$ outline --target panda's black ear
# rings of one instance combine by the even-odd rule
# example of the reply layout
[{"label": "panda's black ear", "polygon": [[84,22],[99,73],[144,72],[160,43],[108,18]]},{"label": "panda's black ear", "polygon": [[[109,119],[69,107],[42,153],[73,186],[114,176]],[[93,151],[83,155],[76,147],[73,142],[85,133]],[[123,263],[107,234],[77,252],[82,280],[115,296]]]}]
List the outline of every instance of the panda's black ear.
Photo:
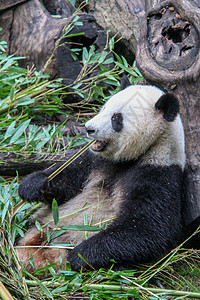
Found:
[{"label": "panda's black ear", "polygon": [[129,86],[132,85],[127,76],[124,74],[121,79],[120,88],[120,90],[123,90]]},{"label": "panda's black ear", "polygon": [[174,95],[168,93],[163,95],[162,95],[157,102],[156,101],[155,108],[156,110],[160,110],[163,114],[164,119],[169,122],[172,122],[175,118],[177,115],[179,111],[179,103],[177,99]]}]

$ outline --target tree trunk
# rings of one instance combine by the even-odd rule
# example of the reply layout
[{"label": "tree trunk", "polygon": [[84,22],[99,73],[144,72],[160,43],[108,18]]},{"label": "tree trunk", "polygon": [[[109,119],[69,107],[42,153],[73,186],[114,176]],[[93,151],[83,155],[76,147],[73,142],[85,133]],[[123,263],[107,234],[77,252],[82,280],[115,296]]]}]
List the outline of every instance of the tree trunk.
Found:
[{"label": "tree trunk", "polygon": [[[44,66],[48,58],[50,57],[55,46],[55,41],[60,35],[64,27],[67,23],[67,19],[59,19],[51,17],[48,13],[42,6],[39,0],[34,0],[30,1],[27,1],[7,11],[7,10],[2,11],[0,17],[0,25],[3,29],[1,33],[1,38],[7,42],[8,46],[8,54],[17,53],[15,55],[27,57],[19,62],[23,67],[35,65],[40,71]],[[5,25],[5,21],[9,22],[9,30]],[[53,61],[54,65],[57,63]]]},{"label": "tree trunk", "polygon": [[185,135],[187,162],[186,168],[187,184],[187,197],[186,201],[187,205],[185,212],[187,222],[189,223],[200,215],[200,128],[200,75],[200,52],[199,48],[200,42],[199,38],[200,34],[200,10],[197,1],[180,0],[160,1],[155,1],[151,0],[146,2],[146,7],[150,7],[152,2],[158,2],[157,6],[152,8],[147,11],[142,21],[143,27],[141,28],[139,42],[137,48],[137,65],[147,81],[177,96],[180,101],[180,111],[185,131]]},{"label": "tree trunk", "polygon": [[93,0],[89,0],[89,9],[93,14],[98,24],[103,28],[111,31],[111,35],[116,35],[120,38],[122,37],[123,41],[129,50],[130,50],[134,53],[136,52],[137,42],[139,37],[139,33],[140,19],[144,15],[145,11],[145,0],[97,0],[99,1]]}]

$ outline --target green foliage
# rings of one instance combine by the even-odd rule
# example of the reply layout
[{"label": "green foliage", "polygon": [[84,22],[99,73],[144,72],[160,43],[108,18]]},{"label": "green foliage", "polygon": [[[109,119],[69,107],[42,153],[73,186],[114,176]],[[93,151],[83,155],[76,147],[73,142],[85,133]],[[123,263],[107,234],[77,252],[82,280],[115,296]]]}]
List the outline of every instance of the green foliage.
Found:
[{"label": "green foliage", "polygon": [[[8,116],[8,124],[12,116],[23,115],[20,117],[27,120],[27,116],[34,116],[38,113],[46,113],[50,115],[54,113],[59,112],[59,107],[61,104],[61,99],[57,96],[61,90],[61,85],[60,80],[52,81],[49,80],[49,76],[32,70],[28,70],[18,67],[18,60],[23,58],[21,57],[15,57],[12,55],[7,56],[3,49],[0,52],[0,115],[3,117],[6,113]],[[5,44],[3,41],[0,41],[0,48],[2,49]]]},{"label": "green foliage", "polygon": [[64,125],[64,123],[59,126],[54,125],[43,126],[39,126],[31,122],[32,118],[45,117],[45,115],[51,116],[56,113],[65,113],[60,110],[63,106],[61,97],[63,90],[63,86],[60,80],[51,81],[48,75],[45,75],[32,70],[28,70],[18,67],[18,61],[19,57],[7,56],[4,51],[6,46],[4,42],[0,40],[0,152],[6,152],[10,151],[15,152],[27,152],[29,153],[43,149],[43,152],[53,152],[59,150],[53,142],[56,139],[60,141],[61,147],[75,147],[80,145],[85,142],[85,139],[79,137],[78,135],[72,139],[67,135],[68,146],[63,143],[63,131],[61,129]]},{"label": "green foliage", "polygon": [[31,123],[31,119],[34,117],[43,116],[46,114],[51,116],[55,113],[61,113],[60,108],[62,104],[59,95],[62,89],[62,86],[59,80],[55,81],[50,81],[48,75],[44,75],[32,70],[27,70],[19,67],[18,64],[19,57],[14,57],[13,55],[7,56],[4,51],[5,49],[5,43],[0,40],[0,151],[37,151],[50,141],[55,136],[59,133],[55,126],[48,125],[46,129]]},{"label": "green foliage", "polygon": [[[98,103],[102,105],[106,101],[113,95],[120,91],[121,74],[126,73],[130,81],[133,85],[136,82],[141,81],[143,78],[136,66],[135,61],[131,67],[125,58],[116,54],[113,49],[115,43],[114,38],[111,38],[103,51],[104,52],[97,52],[94,45],[90,46],[89,49],[85,47],[81,48],[77,48],[71,49],[72,55],[74,59],[78,59],[78,56],[82,55],[82,59],[83,67],[80,74],[74,83],[72,87],[79,96],[84,99],[79,105],[88,105],[85,107],[93,109],[96,112],[96,106],[90,103],[92,98],[94,103]],[[111,65],[113,68],[109,69]]]}]

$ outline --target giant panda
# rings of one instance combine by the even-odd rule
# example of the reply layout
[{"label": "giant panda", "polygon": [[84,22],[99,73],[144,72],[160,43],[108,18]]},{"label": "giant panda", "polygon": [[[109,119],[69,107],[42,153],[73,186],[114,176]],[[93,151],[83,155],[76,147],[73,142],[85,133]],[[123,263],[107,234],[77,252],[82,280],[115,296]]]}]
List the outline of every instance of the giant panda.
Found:
[{"label": "giant panda", "polygon": [[[21,198],[30,202],[41,201],[46,205],[37,212],[35,217],[42,226],[48,222],[48,234],[53,233],[55,228],[51,213],[52,198],[56,198],[59,205],[60,215],[59,227],[66,225],[80,225],[85,224],[100,225],[109,223],[105,229],[98,232],[88,232],[88,236],[82,231],[66,231],[61,235],[54,238],[53,242],[60,243],[71,243],[75,245],[74,250],[59,249],[47,247],[47,230],[44,226],[42,235],[34,225],[30,226],[24,237],[20,239],[18,244],[25,247],[18,247],[18,254],[22,263],[29,271],[43,267],[48,263],[58,263],[57,270],[59,266],[59,258],[62,254],[62,262],[69,261],[73,270],[78,271],[82,268],[89,269],[109,268],[114,263],[114,269],[130,268],[134,265],[152,262],[160,258],[176,246],[182,238],[183,228],[182,203],[182,182],[185,163],[184,134],[182,123],[179,114],[179,105],[177,99],[172,95],[164,92],[154,86],[136,85],[130,85],[110,98],[95,117],[88,121],[85,125],[88,136],[97,141],[87,151],[52,180],[48,181],[48,177],[59,165],[43,171],[38,171],[24,178],[19,187],[19,194]],[[29,264],[29,251],[32,255],[34,260],[34,266]],[[34,247],[44,245],[40,248]]]}]

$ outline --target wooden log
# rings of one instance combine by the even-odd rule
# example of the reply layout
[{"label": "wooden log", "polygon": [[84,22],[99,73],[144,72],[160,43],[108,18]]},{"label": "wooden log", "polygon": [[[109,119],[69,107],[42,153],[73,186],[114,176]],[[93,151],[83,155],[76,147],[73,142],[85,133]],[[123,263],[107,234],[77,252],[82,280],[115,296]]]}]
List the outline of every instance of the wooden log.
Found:
[{"label": "wooden log", "polygon": [[[140,70],[148,82],[157,85],[161,88],[177,96],[180,101],[180,111],[185,131],[186,152],[187,158],[186,173],[187,179],[186,206],[185,211],[187,223],[189,223],[200,215],[200,129],[200,76],[200,39],[200,11],[199,7],[194,1],[182,0],[173,0],[169,1],[158,1],[158,5],[147,11],[142,21],[143,27],[141,28],[139,42],[137,46],[137,64]],[[151,6],[146,2],[147,7]]]},{"label": "wooden log", "polygon": [[15,177],[18,173],[20,176],[24,176],[33,172],[47,168],[54,164],[58,162],[63,162],[63,163],[75,154],[78,150],[72,149],[71,149],[61,155],[49,155],[51,154],[45,155],[40,155],[34,154],[26,156],[20,155],[21,154],[9,153],[0,153],[0,159],[1,163],[0,168],[0,176],[8,176]]}]

